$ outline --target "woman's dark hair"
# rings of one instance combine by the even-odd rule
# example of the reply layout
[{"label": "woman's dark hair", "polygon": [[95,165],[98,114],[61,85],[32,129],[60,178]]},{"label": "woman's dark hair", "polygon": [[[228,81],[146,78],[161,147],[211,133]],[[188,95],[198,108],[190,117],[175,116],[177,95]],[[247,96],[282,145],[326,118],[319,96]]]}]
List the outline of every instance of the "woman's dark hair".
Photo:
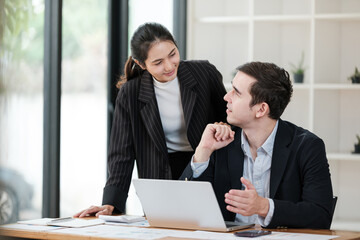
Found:
[{"label": "woman's dark hair", "polygon": [[272,63],[254,62],[250,62],[238,67],[237,70],[242,72],[256,79],[257,81],[253,83],[249,90],[252,97],[252,100],[250,104],[250,107],[262,102],[266,102],[269,106],[270,110],[269,117],[273,119],[279,119],[286,107],[290,101],[293,91],[292,84],[289,77],[289,73],[285,70]]},{"label": "woman's dark hair", "polygon": [[171,33],[163,25],[156,23],[146,23],[139,26],[134,33],[131,39],[131,56],[127,60],[124,67],[124,75],[121,76],[116,86],[119,88],[127,81],[136,77],[142,74],[144,70],[134,62],[135,58],[140,64],[145,66],[145,60],[147,59],[149,50],[155,42],[164,41],[170,41],[177,45]]}]

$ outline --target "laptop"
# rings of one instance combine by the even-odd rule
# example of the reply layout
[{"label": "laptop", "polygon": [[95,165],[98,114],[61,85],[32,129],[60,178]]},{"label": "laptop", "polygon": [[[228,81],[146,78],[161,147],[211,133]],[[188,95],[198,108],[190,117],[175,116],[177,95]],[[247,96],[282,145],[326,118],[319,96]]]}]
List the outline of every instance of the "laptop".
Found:
[{"label": "laptop", "polygon": [[212,186],[210,182],[192,181],[168,180],[142,179],[133,179],[134,186],[143,208],[145,214],[151,227],[159,227],[189,229],[225,232],[253,227],[254,224],[234,222],[225,222],[219,206]]}]

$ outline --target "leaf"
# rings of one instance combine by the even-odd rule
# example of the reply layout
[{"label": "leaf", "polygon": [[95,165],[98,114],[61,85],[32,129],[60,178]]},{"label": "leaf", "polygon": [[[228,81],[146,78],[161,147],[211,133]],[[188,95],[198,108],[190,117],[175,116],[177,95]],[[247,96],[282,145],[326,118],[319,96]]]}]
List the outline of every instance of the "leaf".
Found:
[{"label": "leaf", "polygon": [[305,70],[304,63],[304,51],[302,51],[301,58],[298,64],[296,65],[292,63],[289,63],[291,67],[291,72],[295,74],[304,74]]}]

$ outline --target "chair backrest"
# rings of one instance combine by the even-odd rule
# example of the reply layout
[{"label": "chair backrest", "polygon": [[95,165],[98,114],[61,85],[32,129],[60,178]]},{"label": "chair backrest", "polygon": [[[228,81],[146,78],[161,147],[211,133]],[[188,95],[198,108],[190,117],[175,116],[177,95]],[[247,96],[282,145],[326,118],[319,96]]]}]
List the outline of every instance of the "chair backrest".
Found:
[{"label": "chair backrest", "polygon": [[335,210],[338,197],[337,196],[333,196],[333,199],[332,204],[333,202],[332,207],[332,217],[333,217]]}]

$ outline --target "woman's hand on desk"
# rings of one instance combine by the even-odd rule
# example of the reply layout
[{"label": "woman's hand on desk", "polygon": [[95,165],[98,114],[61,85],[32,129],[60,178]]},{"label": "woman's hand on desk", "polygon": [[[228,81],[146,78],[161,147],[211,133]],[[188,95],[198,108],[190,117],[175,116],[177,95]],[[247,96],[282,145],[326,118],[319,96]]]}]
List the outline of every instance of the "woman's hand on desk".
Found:
[{"label": "woman's hand on desk", "polygon": [[86,209],[81,211],[73,216],[74,217],[85,217],[89,216],[94,215],[97,217],[100,215],[111,215],[114,209],[114,206],[110,205],[104,205],[102,206],[92,206]]}]

